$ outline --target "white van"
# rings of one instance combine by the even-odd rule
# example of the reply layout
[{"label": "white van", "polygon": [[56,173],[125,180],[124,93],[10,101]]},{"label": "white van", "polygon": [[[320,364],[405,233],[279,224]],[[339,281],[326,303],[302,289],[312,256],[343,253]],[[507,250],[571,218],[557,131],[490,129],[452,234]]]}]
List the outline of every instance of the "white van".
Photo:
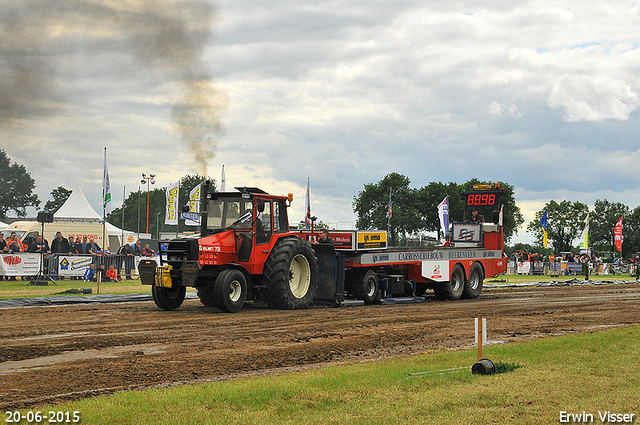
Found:
[{"label": "white van", "polygon": [[[101,249],[104,249],[103,238],[103,227],[102,223],[92,222],[57,221],[52,223],[44,223],[44,236],[50,245],[59,230],[67,240],[71,236],[79,238],[81,242],[83,237],[87,237],[87,240],[92,239],[96,242]],[[17,221],[7,226],[2,232],[5,236],[5,241],[14,231],[23,244],[30,246],[38,235],[42,232],[43,224],[36,221]]]}]

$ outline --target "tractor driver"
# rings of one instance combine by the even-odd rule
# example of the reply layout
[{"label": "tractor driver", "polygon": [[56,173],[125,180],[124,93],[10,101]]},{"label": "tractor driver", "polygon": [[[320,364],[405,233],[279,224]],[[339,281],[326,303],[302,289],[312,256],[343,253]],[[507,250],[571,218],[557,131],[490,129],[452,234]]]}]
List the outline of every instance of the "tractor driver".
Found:
[{"label": "tractor driver", "polygon": [[333,239],[328,236],[328,230],[326,229],[322,229],[320,234],[318,240],[317,240],[313,242],[314,245],[323,244],[334,246],[334,242]]},{"label": "tractor driver", "polygon": [[236,247],[238,255],[238,261],[249,261],[251,250],[251,240],[247,235],[243,233],[237,232],[236,235]]},{"label": "tractor driver", "polygon": [[479,214],[477,209],[475,209],[472,211],[472,215],[470,219],[471,222],[479,223],[483,223],[484,221],[484,216],[480,214]]}]

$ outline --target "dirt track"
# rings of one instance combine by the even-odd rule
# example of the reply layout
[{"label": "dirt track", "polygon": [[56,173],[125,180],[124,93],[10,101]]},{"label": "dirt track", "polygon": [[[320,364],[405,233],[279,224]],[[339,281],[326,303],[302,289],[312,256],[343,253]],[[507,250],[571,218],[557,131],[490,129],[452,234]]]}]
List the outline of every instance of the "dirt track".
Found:
[{"label": "dirt track", "polygon": [[203,307],[198,300],[189,300],[176,312],[159,311],[152,302],[145,302],[0,309],[0,405],[4,410],[30,407],[130,389],[183,382],[192,382],[277,369],[392,356],[473,345],[473,318],[480,314],[489,319],[489,340],[514,341],[559,334],[591,331],[614,326],[626,326],[640,323],[640,285],[634,283],[597,286],[502,288],[485,289],[478,300],[446,302],[428,298],[424,304],[394,305],[340,308],[318,308],[302,311],[277,311],[251,305],[235,314],[225,314],[214,308]]}]

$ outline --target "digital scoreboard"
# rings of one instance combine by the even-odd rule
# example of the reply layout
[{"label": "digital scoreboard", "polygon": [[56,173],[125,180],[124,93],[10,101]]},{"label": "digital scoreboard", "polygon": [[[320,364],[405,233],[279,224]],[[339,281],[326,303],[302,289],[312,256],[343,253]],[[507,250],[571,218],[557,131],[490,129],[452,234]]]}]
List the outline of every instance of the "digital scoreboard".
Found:
[{"label": "digital scoreboard", "polygon": [[471,191],[464,193],[465,203],[465,207],[495,207],[499,206],[500,196],[500,191]]}]

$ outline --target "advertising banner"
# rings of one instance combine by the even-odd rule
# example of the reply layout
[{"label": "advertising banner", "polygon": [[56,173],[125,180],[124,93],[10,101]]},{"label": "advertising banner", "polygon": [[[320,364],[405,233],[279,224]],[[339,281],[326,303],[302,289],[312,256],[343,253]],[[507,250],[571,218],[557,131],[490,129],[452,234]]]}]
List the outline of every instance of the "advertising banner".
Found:
[{"label": "advertising banner", "polygon": [[517,271],[518,274],[529,274],[531,270],[531,263],[529,262],[518,262]]},{"label": "advertising banner", "polygon": [[64,276],[83,276],[86,270],[93,261],[92,256],[58,256],[58,271],[59,275]]},{"label": "advertising banner", "polygon": [[178,225],[178,199],[179,181],[175,183],[171,183],[167,186],[166,193],[166,204],[165,221],[165,225]]},{"label": "advertising banner", "polygon": [[192,226],[196,226],[200,225],[200,219],[199,215],[200,211],[200,202],[201,184],[199,184],[191,190],[189,198],[190,213],[185,219],[185,225]]},{"label": "advertising banner", "polygon": [[453,230],[452,234],[453,242],[470,242],[479,243],[481,240],[481,223],[453,223]]},{"label": "advertising banner", "polygon": [[21,253],[16,253],[12,254],[0,254],[0,275],[9,276],[34,276],[38,274],[40,270],[41,256],[40,254]]}]

